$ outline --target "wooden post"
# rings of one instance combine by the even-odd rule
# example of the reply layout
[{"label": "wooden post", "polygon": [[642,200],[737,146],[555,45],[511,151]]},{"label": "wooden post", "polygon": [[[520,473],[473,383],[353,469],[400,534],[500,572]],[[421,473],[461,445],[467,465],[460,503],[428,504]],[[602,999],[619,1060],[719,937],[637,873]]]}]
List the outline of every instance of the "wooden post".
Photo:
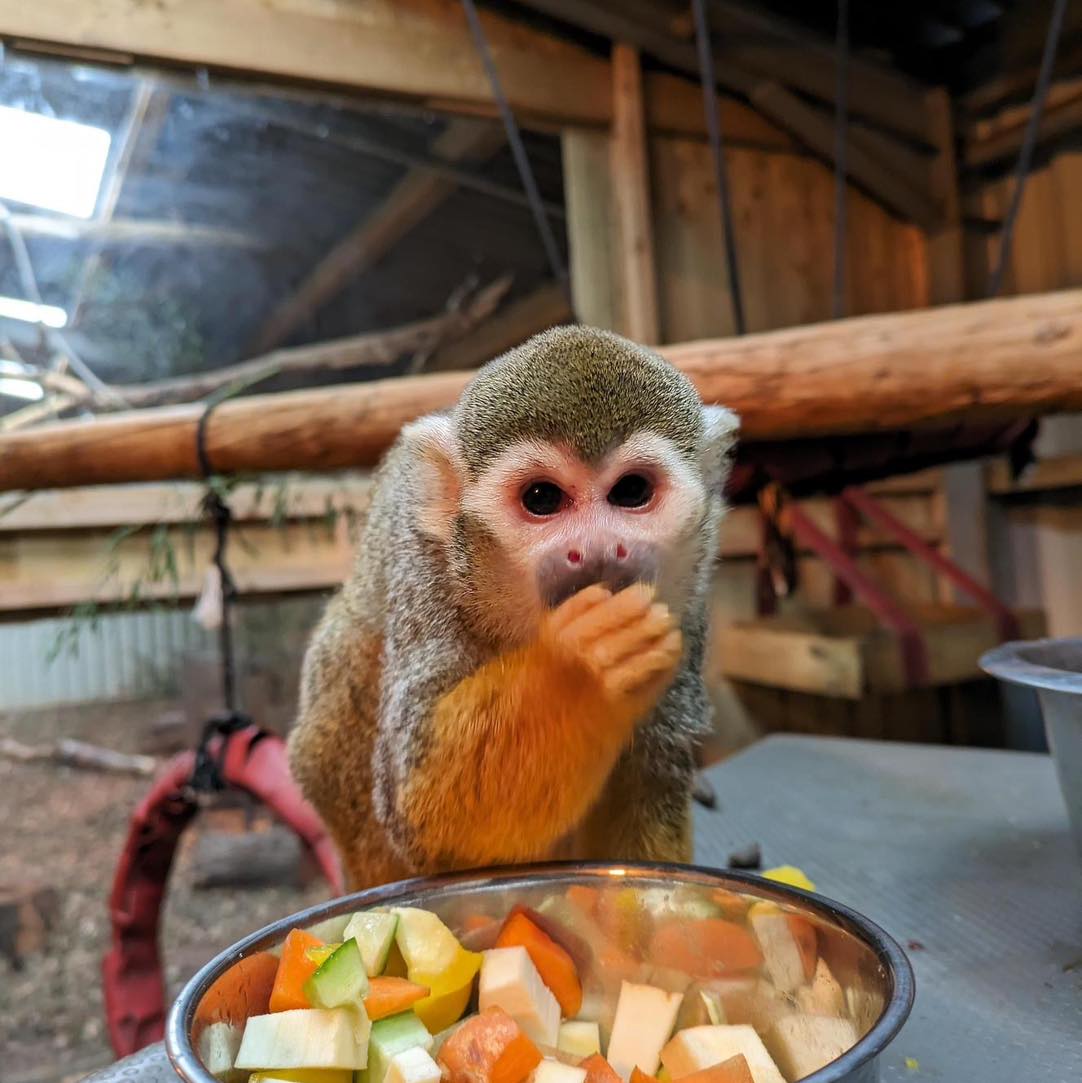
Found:
[{"label": "wooden post", "polygon": [[615,201],[621,280],[626,318],[624,331],[630,337],[646,344],[656,344],[660,339],[656,269],[653,234],[642,75],[638,50],[617,41],[612,50],[613,89],[613,123],[610,149],[613,193]]},{"label": "wooden post", "polygon": [[[926,99],[930,135],[938,150],[931,166],[931,188],[941,213],[941,226],[929,233],[926,247],[928,266],[929,302],[934,305],[951,304],[965,299],[967,274],[965,237],[962,224],[955,145],[955,131],[951,98],[944,88],[936,88],[928,92]],[[944,473],[942,495],[944,507],[946,551],[961,567],[983,583],[990,582],[988,523],[984,475],[980,463],[961,463],[950,466]],[[943,586],[958,604],[967,605],[970,600],[961,591]]]}]

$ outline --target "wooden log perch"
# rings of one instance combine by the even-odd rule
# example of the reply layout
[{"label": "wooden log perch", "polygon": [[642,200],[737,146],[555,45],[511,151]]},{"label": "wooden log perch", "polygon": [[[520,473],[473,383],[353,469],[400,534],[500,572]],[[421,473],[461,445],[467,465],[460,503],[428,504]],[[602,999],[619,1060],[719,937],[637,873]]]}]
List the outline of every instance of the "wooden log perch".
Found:
[{"label": "wooden log perch", "polygon": [[[706,402],[724,403],[742,415],[742,438],[757,440],[896,430],[957,421],[993,422],[1059,411],[1082,410],[1082,289],[902,313],[864,317],[729,339],[707,340],[663,347],[660,351],[690,376]],[[422,414],[452,406],[471,374],[451,372],[227,400],[218,407],[207,424],[207,449],[214,468],[222,473],[289,470],[323,470],[374,465],[404,424]],[[199,476],[195,432],[204,407],[193,404],[57,423],[0,436],[0,490],[49,488]]]},{"label": "wooden log perch", "polygon": [[149,777],[154,774],[159,764],[153,756],[127,754],[74,739],[61,739],[52,744],[36,746],[28,745],[13,738],[8,737],[0,739],[0,756],[16,762],[45,762],[84,769]]}]

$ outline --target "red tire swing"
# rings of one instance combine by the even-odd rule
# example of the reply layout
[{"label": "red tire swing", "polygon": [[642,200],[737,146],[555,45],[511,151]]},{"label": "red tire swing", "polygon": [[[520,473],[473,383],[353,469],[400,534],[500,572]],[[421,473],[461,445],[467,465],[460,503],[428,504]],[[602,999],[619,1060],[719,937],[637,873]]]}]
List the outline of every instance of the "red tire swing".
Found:
[{"label": "red tire swing", "polygon": [[[112,943],[103,960],[103,985],[107,1030],[116,1056],[127,1056],[163,1038],[166,1008],[158,932],[169,875],[178,842],[208,796],[228,788],[245,792],[264,804],[300,836],[335,892],[343,890],[342,876],[336,852],[315,810],[308,804],[290,775],[284,739],[257,726],[236,708],[230,609],[236,590],[224,560],[232,513],[218,492],[209,486],[203,508],[215,524],[217,541],[214,559],[221,585],[221,615],[219,639],[226,713],[208,720],[199,747],[180,754],[164,769],[134,812],[114,879],[109,903]],[[205,424],[216,402],[203,413],[197,431],[197,452],[204,479],[212,476],[205,448]]]}]

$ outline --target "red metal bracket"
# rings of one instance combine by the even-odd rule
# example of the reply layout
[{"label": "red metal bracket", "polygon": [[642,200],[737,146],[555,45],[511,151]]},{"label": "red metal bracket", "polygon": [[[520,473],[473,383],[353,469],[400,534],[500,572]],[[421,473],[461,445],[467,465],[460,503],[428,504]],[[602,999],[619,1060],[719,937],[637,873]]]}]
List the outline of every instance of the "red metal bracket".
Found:
[{"label": "red metal bracket", "polygon": [[899,639],[907,681],[914,686],[927,685],[929,677],[929,669],[927,649],[920,627],[880,585],[859,567],[854,559],[836,542],[823,532],[797,504],[789,503],[788,512],[794,536],[824,559],[838,579],[842,581],[862,603],[866,605],[883,625],[895,632]]},{"label": "red metal bracket", "polygon": [[895,537],[901,545],[967,594],[995,619],[1002,641],[1017,639],[1020,633],[1016,616],[1004,603],[955,563],[921,538],[869,494],[858,488],[851,487],[844,490],[839,500]]},{"label": "red metal bracket", "polygon": [[[104,998],[108,1032],[116,1055],[127,1056],[164,1036],[165,1000],[158,939],[160,913],[177,844],[198,811],[198,799],[189,786],[196,756],[189,750],[172,760],[133,813],[126,843],[116,871],[109,905],[113,943],[103,961]],[[224,784],[247,791],[274,811],[312,851],[321,870],[337,894],[342,891],[342,875],[335,850],[317,814],[304,799],[289,772],[284,740],[250,725],[227,736],[213,737],[209,750],[220,764]]]}]

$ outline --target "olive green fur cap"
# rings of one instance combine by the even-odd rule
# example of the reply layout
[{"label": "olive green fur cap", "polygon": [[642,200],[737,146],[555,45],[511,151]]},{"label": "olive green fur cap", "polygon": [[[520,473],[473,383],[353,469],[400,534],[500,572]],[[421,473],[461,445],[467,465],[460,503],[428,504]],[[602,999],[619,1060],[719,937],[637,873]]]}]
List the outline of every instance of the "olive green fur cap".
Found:
[{"label": "olive green fur cap", "polygon": [[585,462],[595,462],[637,432],[650,431],[667,438],[690,460],[700,452],[704,435],[702,402],[686,377],[656,353],[616,334],[588,327],[562,326],[545,331],[483,366],[464,391],[454,413],[461,451],[467,470],[475,477],[505,448],[523,439],[540,439],[569,446]]}]

